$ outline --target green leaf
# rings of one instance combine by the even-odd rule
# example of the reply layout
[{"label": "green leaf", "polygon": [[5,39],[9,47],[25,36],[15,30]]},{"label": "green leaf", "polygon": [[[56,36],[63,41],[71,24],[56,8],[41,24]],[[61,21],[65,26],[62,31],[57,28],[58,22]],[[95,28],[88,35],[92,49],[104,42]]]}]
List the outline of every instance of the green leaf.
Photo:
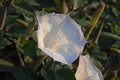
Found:
[{"label": "green leaf", "polygon": [[23,54],[31,57],[34,58],[37,56],[37,48],[35,44],[36,43],[34,43],[31,41],[27,41],[24,45],[24,46],[17,45],[17,47],[18,51],[19,51]]},{"label": "green leaf", "polygon": [[33,19],[33,17],[28,15],[23,14],[24,17],[26,22],[31,23]]},{"label": "green leaf", "polygon": [[5,65],[10,66],[14,66],[14,64],[8,61],[1,58],[0,59],[0,65]]},{"label": "green leaf", "polygon": [[110,23],[107,24],[111,27],[110,28],[112,33],[116,33],[115,27]]},{"label": "green leaf", "polygon": [[100,49],[95,48],[91,48],[90,51],[90,56],[93,57],[98,60],[107,60],[108,59],[106,53],[99,50]]},{"label": "green leaf", "polygon": [[[49,73],[44,70],[46,69],[41,69],[41,74],[45,80],[54,80],[54,72],[53,74],[53,72],[48,72],[51,74],[49,75],[47,74]],[[52,79],[51,77],[52,77],[53,77]],[[51,76],[51,75],[52,75],[53,76]]]},{"label": "green leaf", "polygon": [[97,67],[101,70],[104,70],[104,66],[103,66],[102,62],[101,62],[94,58],[91,58],[92,61],[96,66]]},{"label": "green leaf", "polygon": [[53,0],[34,0],[42,6],[40,7],[43,7],[44,8],[53,6],[54,3]]},{"label": "green leaf", "polygon": [[16,5],[12,5],[11,9],[10,7],[11,14],[13,12],[21,14],[24,14],[22,13],[29,15],[33,15],[33,12],[30,11],[24,8],[20,7]]},{"label": "green leaf", "polygon": [[4,66],[0,65],[0,71],[5,72],[9,72],[13,74],[13,75],[16,79],[17,80],[38,80],[35,74],[32,70],[27,67],[21,67],[23,66],[16,67],[12,67]]},{"label": "green leaf", "polygon": [[88,20],[82,19],[81,19],[77,16],[75,16],[71,14],[71,17],[79,24],[83,26],[88,26],[89,22]]},{"label": "green leaf", "polygon": [[15,77],[17,80],[37,80],[37,78],[33,71],[30,69],[26,67],[13,67],[15,68],[11,68],[10,71]]},{"label": "green leaf", "polygon": [[116,41],[113,45],[112,47],[115,47],[120,49],[120,41]]},{"label": "green leaf", "polygon": [[27,41],[27,43],[23,46],[24,52],[24,54],[29,55],[31,57],[36,57],[37,49],[36,45],[34,45],[36,44],[31,41]]},{"label": "green leaf", "polygon": [[29,32],[28,32],[26,28],[20,25],[15,25],[11,27],[7,33],[8,36],[13,37],[17,37],[22,38],[26,37],[31,36]]},{"label": "green leaf", "polygon": [[9,72],[10,68],[13,68],[10,66],[4,65],[0,65],[0,71],[3,72]]},{"label": "green leaf", "polygon": [[0,38],[4,35],[4,31],[2,30],[0,30]]},{"label": "green leaf", "polygon": [[15,0],[15,3],[18,4],[26,3],[33,6],[34,5],[35,6],[39,6],[41,4],[39,4],[34,0]]},{"label": "green leaf", "polygon": [[107,49],[111,47],[115,42],[115,40],[114,40],[109,37],[104,36],[102,35],[99,40],[98,44],[99,44],[100,49]]},{"label": "green leaf", "polygon": [[6,19],[5,25],[7,25],[11,24],[16,21],[16,20],[18,17],[19,16],[14,16],[8,15]]},{"label": "green leaf", "polygon": [[[52,70],[48,71],[47,71],[44,69],[41,70],[41,73],[45,80],[75,80],[75,76],[73,72],[70,68],[68,68],[65,66],[59,65],[55,65]],[[56,67],[57,67],[57,68],[56,69]]]},{"label": "green leaf", "polygon": [[82,6],[85,1],[83,0],[74,0],[74,9],[80,8],[80,6]]},{"label": "green leaf", "polygon": [[5,48],[3,47],[7,47],[6,46],[11,44],[11,42],[5,38],[0,38],[0,49]]},{"label": "green leaf", "polygon": [[117,35],[110,33],[106,32],[102,32],[102,35],[113,39],[116,40],[120,41],[120,37]]},{"label": "green leaf", "polygon": [[75,80],[75,77],[73,72],[71,72],[73,71],[67,68],[62,68],[58,70],[57,70],[55,74],[56,78],[60,80]]}]

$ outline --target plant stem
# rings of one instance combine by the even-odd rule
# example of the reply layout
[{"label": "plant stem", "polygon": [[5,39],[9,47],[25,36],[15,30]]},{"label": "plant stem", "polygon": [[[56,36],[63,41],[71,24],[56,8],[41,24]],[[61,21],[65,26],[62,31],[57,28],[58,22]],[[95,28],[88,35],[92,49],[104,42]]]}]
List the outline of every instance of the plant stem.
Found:
[{"label": "plant stem", "polygon": [[23,59],[20,53],[18,51],[18,55],[21,65],[23,65],[24,67],[25,64]]},{"label": "plant stem", "polygon": [[91,20],[86,34],[85,35],[86,40],[88,40],[88,39],[94,28],[100,17],[105,7],[105,3],[104,2],[100,2],[99,7],[100,8],[96,11]]},{"label": "plant stem", "polygon": [[103,28],[104,23],[101,24],[103,25],[101,25],[98,33],[97,36],[94,41],[95,44],[98,44],[99,39]]},{"label": "plant stem", "polygon": [[7,14],[7,10],[8,10],[7,6],[5,6],[3,14],[0,20],[0,30],[3,30],[4,28],[5,23]]}]

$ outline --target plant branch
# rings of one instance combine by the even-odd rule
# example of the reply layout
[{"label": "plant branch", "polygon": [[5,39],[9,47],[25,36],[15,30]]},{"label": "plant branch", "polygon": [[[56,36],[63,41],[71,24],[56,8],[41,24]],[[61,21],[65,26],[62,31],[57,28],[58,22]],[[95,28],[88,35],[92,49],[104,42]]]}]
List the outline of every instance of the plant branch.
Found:
[{"label": "plant branch", "polygon": [[5,23],[7,15],[7,11],[8,9],[5,5],[4,11],[1,18],[0,19],[0,30],[3,30],[4,28]]},{"label": "plant branch", "polygon": [[105,6],[105,3],[104,2],[100,2],[99,7],[100,8],[96,11],[91,20],[86,34],[85,35],[86,40],[88,40],[88,39],[94,28],[99,19],[101,15],[104,10]]},{"label": "plant branch", "polygon": [[98,44],[99,39],[103,28],[104,23],[101,24],[103,25],[101,25],[98,33],[94,41],[95,44]]},{"label": "plant branch", "polygon": [[20,53],[18,51],[18,55],[21,65],[23,65],[24,67],[25,64],[23,59]]}]

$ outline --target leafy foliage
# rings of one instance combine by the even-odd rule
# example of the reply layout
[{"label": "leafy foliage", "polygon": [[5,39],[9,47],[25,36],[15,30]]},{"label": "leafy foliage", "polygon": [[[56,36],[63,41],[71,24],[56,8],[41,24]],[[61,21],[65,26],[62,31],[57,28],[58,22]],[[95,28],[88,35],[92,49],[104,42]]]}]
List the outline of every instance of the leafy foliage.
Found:
[{"label": "leafy foliage", "polygon": [[[38,21],[34,20],[36,14],[41,15],[48,13],[54,12],[58,13],[62,13],[61,10],[62,1],[65,1],[63,0],[1,0],[0,3],[0,79],[3,80],[75,80],[75,76],[74,75],[77,68],[76,67],[78,62],[78,58],[71,66],[64,65],[64,64],[53,61],[50,57],[45,57],[42,53],[37,47],[37,42],[35,42],[33,38],[33,34],[37,29],[37,22]],[[106,5],[105,9],[103,13],[92,31],[92,32],[88,39],[88,44],[85,46],[88,46],[84,49],[89,53],[94,64],[101,70],[104,77],[104,80],[119,80],[120,78],[120,25],[120,1],[118,0],[104,0],[104,1]],[[69,15],[79,24],[80,24],[85,35],[88,30],[90,21],[92,20],[93,13],[97,11],[99,2],[99,0],[65,0],[66,2]],[[99,27],[104,23],[99,39],[97,39],[98,34],[99,34],[100,29]],[[3,14],[5,10],[7,10],[7,14]],[[1,27],[3,24],[4,28],[2,29]],[[94,42],[97,40],[98,43]],[[36,68],[37,65],[37,70]]]}]

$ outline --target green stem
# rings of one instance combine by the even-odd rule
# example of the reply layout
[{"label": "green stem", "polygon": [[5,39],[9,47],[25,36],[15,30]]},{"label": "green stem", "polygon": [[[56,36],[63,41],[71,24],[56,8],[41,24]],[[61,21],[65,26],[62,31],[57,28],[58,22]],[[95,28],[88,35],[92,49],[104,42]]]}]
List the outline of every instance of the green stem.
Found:
[{"label": "green stem", "polygon": [[87,31],[86,32],[85,36],[86,40],[88,40],[90,35],[92,32],[94,28],[100,17],[105,7],[105,3],[104,2],[100,2],[98,10],[96,11],[91,20]]},{"label": "green stem", "polygon": [[5,23],[7,15],[7,10],[8,10],[6,6],[3,13],[3,14],[0,20],[0,30],[3,30],[4,28]]},{"label": "green stem", "polygon": [[99,39],[102,32],[103,27],[104,23],[101,24],[103,25],[101,25],[98,33],[97,36],[94,41],[95,44],[98,44]]}]

